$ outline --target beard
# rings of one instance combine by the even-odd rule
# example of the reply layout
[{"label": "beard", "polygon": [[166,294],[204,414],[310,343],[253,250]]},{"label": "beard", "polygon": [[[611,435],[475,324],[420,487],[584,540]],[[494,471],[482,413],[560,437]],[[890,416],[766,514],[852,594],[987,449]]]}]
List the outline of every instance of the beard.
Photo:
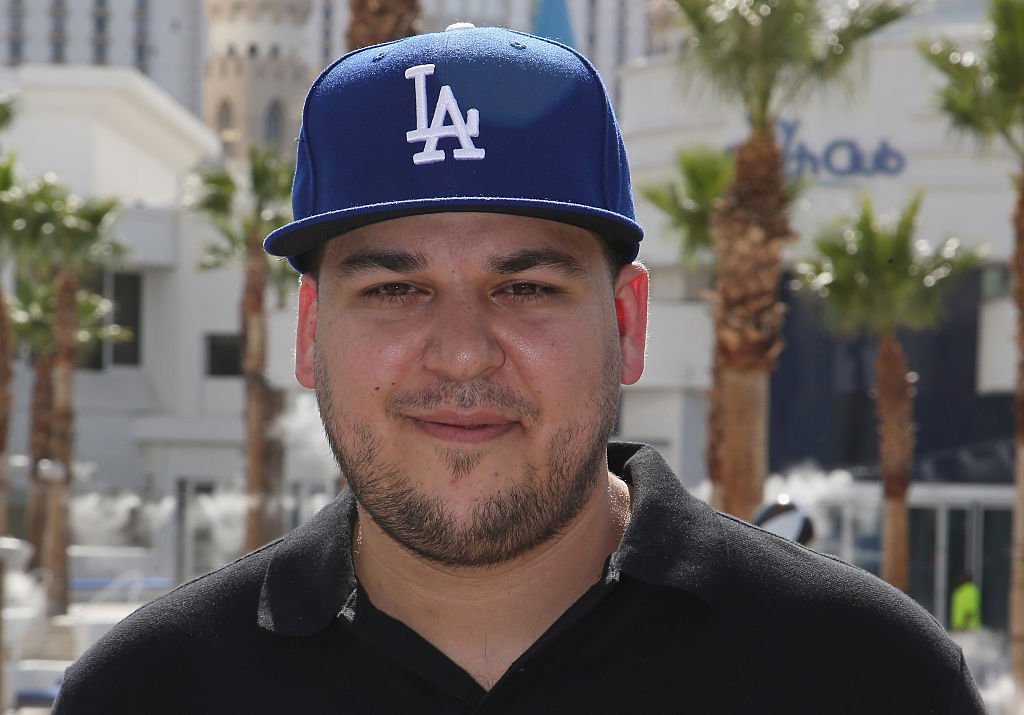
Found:
[{"label": "beard", "polygon": [[[546,443],[547,464],[539,467],[524,462],[517,479],[480,499],[461,520],[442,497],[416,491],[417,476],[382,458],[381,440],[370,428],[347,414],[333,396],[319,341],[314,348],[314,380],[320,415],[332,452],[358,503],[384,533],[412,553],[433,562],[451,567],[485,567],[504,563],[526,553],[560,533],[579,514],[606,472],[602,467],[617,408],[620,386],[618,379],[620,359],[616,346],[606,352],[600,381],[582,413],[594,416],[590,421],[570,421],[560,426]],[[399,420],[403,408],[416,407],[426,409],[448,404],[462,409],[495,408],[518,417],[525,430],[537,420],[540,411],[531,403],[505,387],[488,380],[465,383],[443,379],[425,391],[396,393],[385,402],[387,419]],[[437,455],[455,480],[465,478],[479,465],[484,453],[437,447]]]}]

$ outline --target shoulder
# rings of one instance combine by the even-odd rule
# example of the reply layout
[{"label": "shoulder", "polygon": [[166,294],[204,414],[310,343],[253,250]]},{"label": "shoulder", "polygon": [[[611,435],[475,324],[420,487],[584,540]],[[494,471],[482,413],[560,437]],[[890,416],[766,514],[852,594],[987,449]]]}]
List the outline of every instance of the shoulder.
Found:
[{"label": "shoulder", "polygon": [[836,557],[820,553],[724,514],[719,514],[727,550],[724,575],[728,593],[723,600],[740,602],[755,598],[786,613],[797,612],[804,622],[821,617],[831,619],[834,629],[847,623],[858,628],[874,626],[889,629],[902,629],[946,640],[945,632],[935,618],[907,595],[867,571],[849,564]]},{"label": "shoulder", "polygon": [[194,682],[188,675],[208,667],[207,661],[221,657],[224,647],[241,648],[260,636],[257,619],[260,590],[269,561],[277,546],[275,542],[228,565],[185,584],[141,607],[115,626],[67,670],[54,713],[107,713],[136,712],[140,702],[160,702],[161,693],[171,699],[163,704],[173,709],[172,702],[180,702],[182,683]]},{"label": "shoulder", "polygon": [[766,658],[773,654],[812,670],[823,663],[841,673],[850,686],[871,689],[875,692],[917,692],[925,703],[924,692],[944,703],[977,696],[960,649],[934,617],[909,596],[870,573],[833,557],[817,552],[726,515],[719,515],[727,547],[720,605],[733,623],[756,635]]}]

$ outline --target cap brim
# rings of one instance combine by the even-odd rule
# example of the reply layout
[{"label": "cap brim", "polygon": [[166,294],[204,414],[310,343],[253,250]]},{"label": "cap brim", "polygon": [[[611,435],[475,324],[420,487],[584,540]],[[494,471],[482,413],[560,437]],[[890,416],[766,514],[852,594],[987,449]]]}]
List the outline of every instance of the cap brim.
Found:
[{"label": "cap brim", "polygon": [[317,214],[287,224],[270,233],[264,241],[264,249],[272,255],[286,257],[294,268],[302,274],[307,268],[303,259],[325,241],[356,228],[378,222],[410,215],[447,212],[472,212],[501,213],[546,219],[574,225],[596,232],[609,241],[622,263],[629,263],[636,258],[643,232],[639,224],[613,212],[588,206],[546,200],[479,197],[446,197],[430,199],[419,199],[364,206]]}]

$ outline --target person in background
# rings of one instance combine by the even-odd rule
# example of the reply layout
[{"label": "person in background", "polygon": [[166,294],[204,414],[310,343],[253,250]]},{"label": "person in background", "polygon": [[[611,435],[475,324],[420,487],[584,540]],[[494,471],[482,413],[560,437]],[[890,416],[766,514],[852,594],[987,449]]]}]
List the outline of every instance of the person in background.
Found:
[{"label": "person in background", "polygon": [[953,590],[951,598],[950,620],[951,628],[960,631],[978,629],[981,624],[981,595],[979,587],[974,583],[971,572],[963,570],[958,580],[958,586]]}]

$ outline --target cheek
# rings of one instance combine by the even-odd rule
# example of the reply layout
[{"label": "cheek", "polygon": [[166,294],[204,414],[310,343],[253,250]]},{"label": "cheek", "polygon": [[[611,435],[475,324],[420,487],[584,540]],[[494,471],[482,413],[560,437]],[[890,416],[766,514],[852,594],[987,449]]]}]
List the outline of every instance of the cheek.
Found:
[{"label": "cheek", "polygon": [[415,364],[419,340],[413,331],[392,328],[386,325],[367,325],[358,321],[338,318],[325,327],[322,323],[319,337],[335,384],[344,385],[350,399],[364,399],[383,395],[397,384],[402,376],[408,374],[410,367]]},{"label": "cheek", "polygon": [[606,317],[597,315],[581,315],[578,319],[536,327],[527,333],[509,336],[508,344],[515,357],[513,361],[531,390],[563,411],[583,402],[580,398],[595,389],[595,385],[602,381],[603,369],[608,351],[617,348],[615,337],[610,333]]}]

